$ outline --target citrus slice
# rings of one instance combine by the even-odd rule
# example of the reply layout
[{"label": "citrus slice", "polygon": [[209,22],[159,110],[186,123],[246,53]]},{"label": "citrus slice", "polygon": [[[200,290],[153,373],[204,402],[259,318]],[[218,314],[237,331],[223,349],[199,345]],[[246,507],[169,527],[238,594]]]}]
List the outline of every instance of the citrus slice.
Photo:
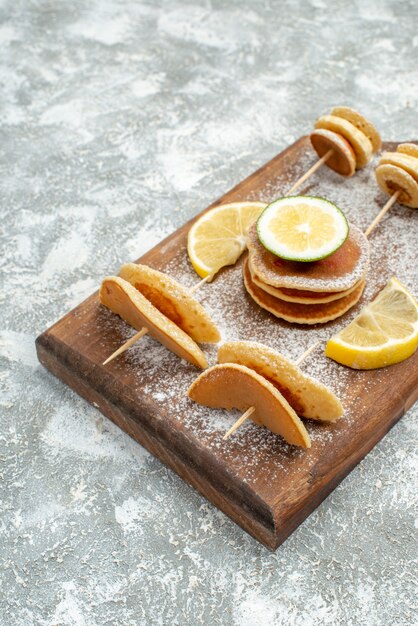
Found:
[{"label": "citrus slice", "polygon": [[247,228],[256,221],[262,211],[266,207],[266,203],[258,202],[237,202],[214,207],[202,215],[192,226],[188,234],[188,255],[193,266],[198,275],[203,278],[211,276],[210,280],[224,266],[234,264],[246,248],[245,235]]},{"label": "citrus slice", "polygon": [[363,308],[358,316],[345,328],[328,341],[325,351],[325,355],[342,364],[355,369],[373,369],[387,366],[404,360],[413,354],[418,346],[418,304],[411,294],[394,276],[373,301]]},{"label": "citrus slice", "polygon": [[308,262],[322,259],[334,253],[344,242],[348,235],[349,229],[347,221],[341,210],[334,204],[329,201],[319,197],[306,196],[283,197],[268,205],[257,221],[257,231],[259,239],[263,246],[278,257],[294,261]]}]

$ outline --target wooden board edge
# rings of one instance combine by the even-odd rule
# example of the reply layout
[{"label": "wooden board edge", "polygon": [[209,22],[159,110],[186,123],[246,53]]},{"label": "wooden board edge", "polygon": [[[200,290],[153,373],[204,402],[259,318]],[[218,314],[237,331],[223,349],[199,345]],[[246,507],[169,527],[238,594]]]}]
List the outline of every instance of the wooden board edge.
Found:
[{"label": "wooden board edge", "polygon": [[[92,402],[98,406],[102,413],[108,417],[156,456],[166,465],[172,469],[256,539],[272,550],[276,549],[317,507],[383,437],[413,404],[418,394],[417,386],[403,398],[403,406],[397,403],[392,414],[385,422],[377,435],[367,441],[360,451],[348,455],[349,461],[331,472],[331,476],[311,497],[306,499],[302,507],[281,520],[274,515],[274,507],[271,508],[263,523],[255,522],[248,511],[242,511],[239,506],[232,512],[226,510],[223,500],[231,507],[231,502],[222,498],[222,493],[207,494],[209,487],[198,480],[193,482],[193,476],[187,476],[187,465],[179,469],[183,459],[177,457],[172,461],[163,457],[166,449],[156,450],[162,444],[156,437],[147,432],[141,434],[142,440],[136,432],[131,432],[137,425],[137,421],[125,416],[116,405],[106,400],[96,389],[97,399]],[[92,391],[76,373],[47,346],[46,336],[50,340],[53,329],[71,316],[73,312],[70,312],[36,339],[38,357],[43,365],[83,397],[91,402]],[[258,176],[260,171],[277,167],[288,151],[309,139],[305,135],[278,155],[269,161],[190,220],[141,257],[140,262],[154,261],[163,244],[169,245],[177,236],[179,231],[185,232],[190,225],[204,212],[222,202],[234,200],[233,195],[237,189],[248,186],[254,177]],[[94,302],[95,293],[84,301],[87,307]],[[79,389],[83,384],[86,392]],[[286,530],[281,527],[285,520]],[[78,359],[83,358],[74,352]],[[148,436],[149,442],[144,440]],[[103,403],[107,404],[101,409]],[[96,365],[91,363],[92,368]]]},{"label": "wooden board edge", "polygon": [[[38,358],[42,365],[70,387],[133,438],[228,516],[244,530],[270,550],[275,551],[294,531],[311,514],[399,420],[406,411],[406,403],[398,404],[398,410],[389,421],[382,422],[382,428],[376,431],[375,437],[367,440],[361,449],[351,454],[349,463],[341,463],[329,481],[329,473],[321,487],[307,497],[303,506],[295,508],[295,512],[284,520],[252,491],[247,489],[246,500],[250,494],[252,502],[257,506],[251,507],[241,499],[233,488],[225,489],[226,485],[222,480],[222,492],[206,473],[198,474],[192,471],[176,447],[170,447],[169,451],[164,443],[158,438],[158,434],[152,432],[126,413],[118,406],[106,398],[97,390],[91,387],[91,382],[77,375],[76,371],[63,362],[51,348],[51,339],[46,331],[35,340]],[[412,395],[417,392],[416,388],[411,388]],[[190,463],[195,465],[196,460],[190,459]],[[216,472],[217,479],[222,477]],[[56,341],[52,336],[52,344]],[[264,515],[260,514],[264,508]]]},{"label": "wooden board edge", "polygon": [[305,505],[296,509],[293,515],[286,517],[285,523],[286,531],[282,533],[281,529],[283,521],[276,518],[276,533],[275,531],[276,543],[272,549],[276,550],[316,509],[351,472],[384,437],[401,418],[405,414],[405,410],[400,409],[399,412],[386,422],[384,426],[373,439],[369,439],[361,450],[356,453],[349,456],[349,460],[345,459],[345,463],[340,463],[339,469],[333,473],[331,479],[327,476],[326,482],[312,494],[311,498],[307,498]]},{"label": "wooden board edge", "polygon": [[[168,449],[164,441],[159,440],[158,432],[147,428],[143,421],[131,417],[118,406],[106,398],[98,390],[91,386],[91,381],[81,377],[51,349],[51,339],[46,331],[36,338],[36,347],[38,359],[43,366],[91,404],[149,451],[234,521],[253,537],[268,548],[274,550],[277,542],[273,511],[268,506],[246,483],[240,483],[235,486],[230,474],[218,465],[212,475],[217,480],[211,480],[210,473],[201,471],[198,475],[190,466],[196,465],[196,459],[188,459],[174,445]],[[239,497],[241,490],[245,498]],[[222,484],[222,491],[217,485]],[[56,341],[52,337],[52,344]]]}]

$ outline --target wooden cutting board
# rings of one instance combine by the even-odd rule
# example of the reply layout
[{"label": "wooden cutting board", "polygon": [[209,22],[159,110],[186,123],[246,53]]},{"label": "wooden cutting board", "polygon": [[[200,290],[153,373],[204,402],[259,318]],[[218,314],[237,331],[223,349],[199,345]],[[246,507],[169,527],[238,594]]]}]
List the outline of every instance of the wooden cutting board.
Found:
[{"label": "wooden cutting board", "polygon": [[[242,283],[241,262],[220,272],[211,284],[202,286],[197,294],[219,324],[224,339],[243,339],[264,342],[294,359],[318,339],[322,344],[303,364],[304,370],[332,387],[343,401],[345,417],[333,425],[305,421],[312,439],[312,448],[306,451],[289,446],[277,436],[249,422],[225,443],[222,437],[239,413],[204,408],[186,398],[186,390],[199,372],[147,336],[105,368],[100,363],[134,332],[121,320],[99,304],[97,292],[38,337],[36,342],[38,357],[43,365],[96,407],[258,540],[271,549],[277,548],[373,447],[412,405],[418,396],[418,353],[403,363],[375,371],[353,371],[325,358],[323,351],[327,339],[356,315],[362,305],[376,295],[393,273],[413,290],[417,263],[416,242],[417,211],[396,205],[371,236],[371,267],[367,287],[360,304],[342,318],[323,326],[297,326],[278,320],[258,307],[247,295]],[[349,179],[344,179],[325,167],[313,176],[300,192],[324,196],[337,203],[352,222],[364,230],[387,199],[374,180],[374,163]],[[308,139],[304,136],[213,204],[250,199],[269,201],[281,195],[316,160]],[[144,255],[139,261],[166,272],[190,286],[198,280],[187,259],[186,242],[190,221]],[[211,364],[216,363],[216,346],[205,346]],[[385,143],[385,150],[395,149],[396,144]]]}]

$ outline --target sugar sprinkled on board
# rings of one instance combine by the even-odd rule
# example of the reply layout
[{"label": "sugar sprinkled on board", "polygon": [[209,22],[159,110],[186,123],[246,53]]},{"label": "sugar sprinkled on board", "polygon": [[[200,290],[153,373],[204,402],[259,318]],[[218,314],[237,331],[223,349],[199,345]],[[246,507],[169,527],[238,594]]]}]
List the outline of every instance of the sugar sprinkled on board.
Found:
[{"label": "sugar sprinkled on board", "polygon": [[[396,206],[370,236],[371,267],[379,267],[379,272],[369,271],[366,288],[360,303],[342,317],[327,324],[310,327],[294,325],[277,319],[254,304],[245,291],[242,278],[242,261],[221,271],[211,283],[202,286],[195,295],[206,308],[221,331],[222,342],[241,339],[264,343],[294,361],[312,344],[319,341],[320,345],[301,366],[303,371],[331,388],[341,400],[345,410],[343,418],[335,424],[304,420],[314,447],[326,448],[332,442],[338,443],[338,431],[356,419],[359,406],[350,386],[352,372],[325,357],[322,351],[327,339],[349,323],[358,313],[362,305],[373,297],[394,273],[412,290],[415,285],[416,252],[414,259],[405,254],[405,250],[415,250],[410,222],[417,219],[416,213],[406,207]],[[270,467],[274,467],[272,480],[284,472],[299,472],[297,460],[304,451],[288,445],[279,437],[249,421],[241,427],[227,443],[221,438],[240,412],[208,408],[192,402],[187,396],[187,390],[200,371],[179,359],[149,337],[145,337],[125,354],[115,366],[114,375],[123,377],[127,372],[133,377],[139,392],[158,404],[168,403],[170,408],[168,417],[213,454],[226,460],[228,466],[246,482],[257,480],[257,467],[270,461]],[[301,192],[324,196],[335,202],[345,213],[350,221],[364,231],[385,201],[385,197],[371,178],[373,162],[369,167],[356,173],[354,178],[344,179],[325,167],[313,177]],[[168,273],[187,287],[191,287],[199,280],[190,264],[184,247],[180,247],[176,255],[165,264],[156,268]],[[292,181],[281,179],[280,174],[266,182],[265,187],[248,199],[270,201],[283,194]],[[355,375],[365,389],[378,383],[380,374],[377,370],[372,382],[364,371]],[[210,365],[216,364],[217,346],[205,345],[204,349]],[[117,325],[119,337],[127,338],[132,335],[132,329],[118,319]],[[114,334],[115,316],[102,315],[104,332],[112,324]],[[301,172],[312,162],[312,156],[306,153],[299,164]],[[386,256],[380,252],[390,249],[390,254]]]}]

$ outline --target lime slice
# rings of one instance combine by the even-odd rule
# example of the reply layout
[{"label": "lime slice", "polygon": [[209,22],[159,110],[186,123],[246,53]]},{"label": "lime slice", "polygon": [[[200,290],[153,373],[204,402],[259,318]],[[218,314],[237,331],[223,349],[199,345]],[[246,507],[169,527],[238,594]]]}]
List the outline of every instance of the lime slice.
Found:
[{"label": "lime slice", "polygon": [[334,204],[329,201],[319,197],[305,196],[292,196],[278,199],[268,205],[257,221],[257,230],[260,241],[264,247],[277,256],[289,260],[305,262],[320,260],[334,253],[344,242],[348,235],[349,229],[347,221],[341,210]]}]

